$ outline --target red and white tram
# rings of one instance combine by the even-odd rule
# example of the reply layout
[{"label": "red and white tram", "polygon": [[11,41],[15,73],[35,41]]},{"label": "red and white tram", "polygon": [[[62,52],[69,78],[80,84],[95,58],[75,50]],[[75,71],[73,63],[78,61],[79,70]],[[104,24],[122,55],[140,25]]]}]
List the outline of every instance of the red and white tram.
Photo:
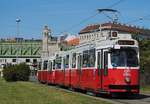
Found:
[{"label": "red and white tram", "polygon": [[139,50],[138,43],[136,40],[132,39],[122,39],[116,38],[118,39],[108,39],[104,41],[98,41],[79,45],[75,48],[71,50],[57,53],[56,54],[55,56],[47,58],[42,60],[42,70],[38,70],[38,79],[40,82],[60,85],[68,87],[81,89],[87,91],[92,91],[95,93],[115,93],[122,92],[127,93],[125,92],[138,94],[139,92]]}]

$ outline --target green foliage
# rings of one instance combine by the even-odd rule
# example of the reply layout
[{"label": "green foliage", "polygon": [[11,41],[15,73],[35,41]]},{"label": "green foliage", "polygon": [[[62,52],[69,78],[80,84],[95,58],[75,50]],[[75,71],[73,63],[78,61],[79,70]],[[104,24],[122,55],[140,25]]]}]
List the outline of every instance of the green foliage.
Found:
[{"label": "green foliage", "polygon": [[139,42],[140,48],[140,63],[141,75],[141,79],[142,85],[149,84],[150,84],[150,76],[149,78],[150,74],[150,40],[143,40]]},{"label": "green foliage", "polygon": [[0,79],[0,104],[110,104],[105,101],[99,100],[101,99],[97,99],[87,96],[85,96],[82,94],[74,92],[74,93],[57,88],[43,85],[35,83],[29,82],[25,82],[19,81],[11,83],[4,81],[6,80]]},{"label": "green foliage", "polygon": [[10,65],[5,68],[4,68],[3,72],[4,76],[3,76],[6,81],[28,81],[29,80],[30,70],[29,66],[24,63],[22,63],[18,65]]},{"label": "green foliage", "polygon": [[146,93],[150,93],[150,85],[145,85],[147,86],[142,86],[141,88],[141,92],[145,93],[146,91]]}]

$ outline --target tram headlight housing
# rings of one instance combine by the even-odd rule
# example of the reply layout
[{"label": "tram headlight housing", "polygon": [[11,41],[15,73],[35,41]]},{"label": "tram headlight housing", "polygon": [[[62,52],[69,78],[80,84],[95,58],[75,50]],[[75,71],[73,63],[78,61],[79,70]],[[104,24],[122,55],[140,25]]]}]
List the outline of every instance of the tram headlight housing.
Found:
[{"label": "tram headlight housing", "polygon": [[127,83],[131,83],[131,78],[129,77],[125,77],[125,82]]}]

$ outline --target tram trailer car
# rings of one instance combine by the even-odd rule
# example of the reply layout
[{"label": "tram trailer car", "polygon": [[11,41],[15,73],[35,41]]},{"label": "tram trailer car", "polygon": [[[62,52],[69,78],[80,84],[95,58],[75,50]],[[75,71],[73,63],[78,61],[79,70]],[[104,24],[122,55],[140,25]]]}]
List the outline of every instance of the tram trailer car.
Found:
[{"label": "tram trailer car", "polygon": [[125,93],[138,94],[139,92],[139,50],[138,43],[136,40],[132,39],[108,39],[110,40],[100,41],[84,44],[78,46],[74,49],[68,51],[56,53],[56,55],[47,59],[43,59],[42,64],[43,69],[38,71],[38,79],[40,82],[60,85],[68,87],[81,89],[87,91],[91,91],[95,93],[105,93],[109,94],[114,93]]}]

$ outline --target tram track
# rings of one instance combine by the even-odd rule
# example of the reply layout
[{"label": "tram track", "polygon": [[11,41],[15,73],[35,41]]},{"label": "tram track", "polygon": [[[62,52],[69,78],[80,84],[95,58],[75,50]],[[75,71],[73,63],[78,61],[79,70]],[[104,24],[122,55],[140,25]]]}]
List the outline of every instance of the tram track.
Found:
[{"label": "tram track", "polygon": [[150,104],[150,94],[144,94],[144,93],[137,95],[123,98],[113,97],[104,96],[104,95],[97,96],[86,94],[79,92],[66,89],[62,88],[58,86],[50,86],[48,87],[53,88],[65,91],[66,92],[73,93],[77,93],[83,96],[89,97],[94,99],[108,102],[114,104]]},{"label": "tram track", "polygon": [[70,90],[58,87],[59,86],[50,86],[48,87],[53,88],[65,91],[66,92],[73,93],[77,93],[83,96],[89,97],[94,99],[108,102],[114,104],[150,104],[150,94],[146,94],[142,93],[143,94],[136,95],[129,97],[122,98],[118,97],[120,98],[116,97],[110,97],[102,95],[98,96],[90,95],[78,92],[77,92]]},{"label": "tram track", "polygon": [[[131,96],[125,97],[112,97],[104,96],[100,94],[99,96],[95,96],[90,94],[91,95],[87,94],[86,94],[79,92],[64,88],[59,87],[61,86],[55,86],[49,85],[48,84],[49,88],[57,89],[55,90],[60,90],[71,93],[75,93],[73,94],[77,93],[83,96],[89,97],[97,100],[105,101],[109,103],[116,104],[150,104],[150,93],[142,93],[138,95]],[[33,83],[41,84],[36,80],[38,79],[32,80]]]}]

